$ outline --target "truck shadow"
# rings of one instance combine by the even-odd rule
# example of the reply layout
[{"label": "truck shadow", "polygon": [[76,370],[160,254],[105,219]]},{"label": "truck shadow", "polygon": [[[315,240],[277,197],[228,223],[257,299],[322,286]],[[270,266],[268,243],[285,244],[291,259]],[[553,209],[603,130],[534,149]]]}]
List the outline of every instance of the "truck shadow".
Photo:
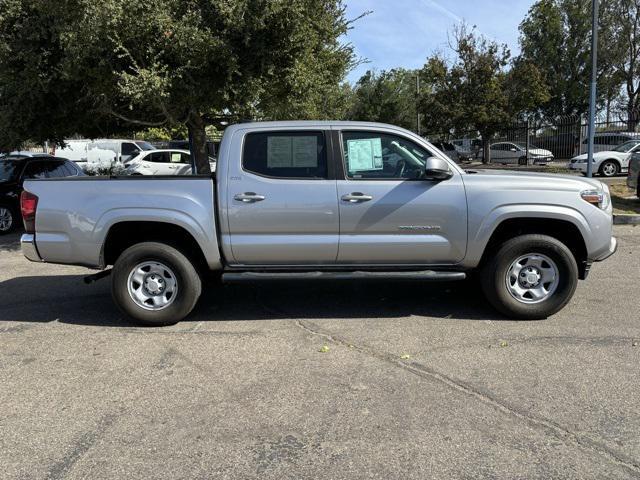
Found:
[{"label": "truck shadow", "polygon": [[[188,321],[238,321],[292,319],[321,319],[398,318],[413,316],[467,320],[505,320],[502,316],[494,311],[486,302],[479,291],[478,286],[469,281],[450,283],[426,283],[378,280],[361,282],[347,281],[289,281],[231,284],[205,284],[202,297]],[[0,283],[0,321],[31,322],[44,323],[54,321],[68,324],[121,327],[134,325],[117,308],[111,299],[108,279],[89,285],[84,284],[82,275],[34,276],[13,278]]]}]

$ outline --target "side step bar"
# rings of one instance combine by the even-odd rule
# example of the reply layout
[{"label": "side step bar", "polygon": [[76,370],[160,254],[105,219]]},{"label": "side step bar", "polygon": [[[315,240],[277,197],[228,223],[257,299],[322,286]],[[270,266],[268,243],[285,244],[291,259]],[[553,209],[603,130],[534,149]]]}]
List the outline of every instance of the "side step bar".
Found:
[{"label": "side step bar", "polygon": [[223,282],[236,282],[262,280],[352,280],[356,279],[365,280],[377,279],[384,280],[404,280],[427,281],[439,282],[440,281],[455,281],[464,280],[467,275],[463,272],[440,271],[425,270],[421,271],[322,271],[300,272],[225,272],[222,276]]}]

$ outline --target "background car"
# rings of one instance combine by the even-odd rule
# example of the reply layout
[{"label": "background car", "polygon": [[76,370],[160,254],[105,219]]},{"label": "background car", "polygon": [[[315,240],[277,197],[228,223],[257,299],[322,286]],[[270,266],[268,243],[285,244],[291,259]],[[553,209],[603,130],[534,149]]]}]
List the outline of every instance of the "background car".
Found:
[{"label": "background car", "polygon": [[[633,153],[640,152],[640,138],[628,141],[611,149],[611,150],[595,152],[593,156],[593,172],[606,177],[611,177],[628,170],[629,160]],[[583,154],[572,158],[569,164],[569,169],[579,171],[586,174],[587,170],[587,154]]]},{"label": "background car", "polygon": [[[514,163],[527,163],[527,160],[531,160],[534,163],[549,163],[555,159],[551,151],[530,145],[528,151],[526,143],[522,142],[498,142],[490,145],[490,154],[492,162],[505,164]],[[483,152],[479,151],[479,158],[483,158]]]},{"label": "background car", "polygon": [[[640,133],[634,132],[600,132],[594,134],[594,152],[609,151],[613,150],[614,147],[635,139],[640,139]],[[580,146],[580,154],[586,154],[588,147],[588,138],[584,138]]]},{"label": "background car", "polygon": [[[192,175],[192,170],[191,157],[190,152],[186,150],[168,149],[158,149],[150,151],[143,151],[129,161],[125,163],[126,170],[126,174],[133,175]],[[212,172],[215,171],[215,161],[213,157],[209,157]]]},{"label": "background car", "polygon": [[15,152],[0,158],[0,234],[5,234],[17,228],[21,222],[20,209],[19,205],[23,182],[29,179],[51,178],[77,176],[84,176],[83,172],[75,163],[65,159],[44,154],[32,154],[28,152]]},{"label": "background car", "polygon": [[450,158],[457,163],[460,163],[463,159],[458,151],[454,145],[450,142],[436,141],[437,142],[432,142],[432,144]]},{"label": "background car", "polygon": [[640,200],[640,152],[636,153],[633,153],[629,161],[628,173],[627,180],[627,184],[629,188],[636,190],[636,195]]},{"label": "background car", "polygon": [[96,140],[69,140],[65,141],[65,146],[56,150],[55,154],[78,163],[84,167],[91,164],[106,165],[114,163],[126,163],[141,152],[155,149],[155,147],[146,141],[134,140],[108,139],[100,139]]}]

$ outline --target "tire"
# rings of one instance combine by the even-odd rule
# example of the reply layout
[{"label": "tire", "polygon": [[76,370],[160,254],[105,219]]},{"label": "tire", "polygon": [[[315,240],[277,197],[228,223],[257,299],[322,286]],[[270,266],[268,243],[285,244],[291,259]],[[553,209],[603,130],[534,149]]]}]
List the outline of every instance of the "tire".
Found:
[{"label": "tire", "polygon": [[[558,312],[570,301],[576,289],[578,278],[578,269],[576,261],[570,250],[560,241],[550,236],[533,234],[519,236],[507,241],[499,247],[496,253],[484,263],[481,272],[481,285],[487,299],[493,307],[506,316],[514,319],[527,320],[544,319]],[[544,282],[551,279],[551,272],[555,272],[554,281]]]},{"label": "tire", "polygon": [[14,209],[7,205],[0,205],[0,235],[8,234],[17,228],[19,220],[21,220]]},{"label": "tire", "polygon": [[620,173],[620,165],[616,161],[610,160],[606,160],[600,165],[599,172],[600,175],[606,177],[612,177]]},{"label": "tire", "polygon": [[201,280],[191,261],[177,249],[163,243],[145,242],[133,246],[124,251],[116,261],[112,273],[111,291],[113,299],[122,312],[140,324],[147,326],[165,326],[177,323],[186,317],[193,309],[200,296],[202,287]]}]

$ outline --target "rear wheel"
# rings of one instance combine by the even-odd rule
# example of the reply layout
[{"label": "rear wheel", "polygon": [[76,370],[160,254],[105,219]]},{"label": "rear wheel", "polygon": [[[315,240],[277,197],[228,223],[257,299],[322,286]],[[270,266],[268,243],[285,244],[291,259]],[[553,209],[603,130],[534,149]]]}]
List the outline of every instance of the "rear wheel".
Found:
[{"label": "rear wheel", "polygon": [[145,242],[130,247],[121,254],[114,266],[112,276],[112,295],[116,304],[127,315],[141,324],[151,326],[161,326],[175,324],[187,316],[193,309],[201,293],[201,280],[191,261],[178,250],[166,244],[151,242]]},{"label": "rear wheel", "polygon": [[485,264],[482,270],[482,288],[489,302],[499,311],[509,317],[524,320],[545,318],[561,310],[569,301],[573,295],[577,286],[578,272],[577,264],[570,250],[561,242],[555,238],[543,235],[523,235],[505,242]]},{"label": "rear wheel", "polygon": [[18,218],[15,212],[11,207],[4,205],[0,205],[0,235],[9,233],[17,227]]},{"label": "rear wheel", "polygon": [[614,176],[618,174],[620,170],[618,163],[612,160],[607,160],[602,163],[599,169],[599,173],[603,176],[610,177]]}]

